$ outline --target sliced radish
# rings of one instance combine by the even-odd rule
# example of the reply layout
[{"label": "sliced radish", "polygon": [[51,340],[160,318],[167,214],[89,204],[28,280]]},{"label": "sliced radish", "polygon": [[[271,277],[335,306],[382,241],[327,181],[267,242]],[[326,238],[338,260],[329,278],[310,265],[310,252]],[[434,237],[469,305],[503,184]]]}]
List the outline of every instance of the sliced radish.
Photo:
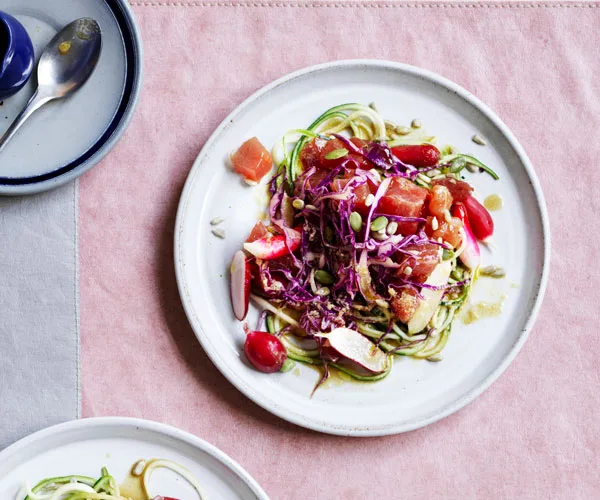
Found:
[{"label": "sliced radish", "polygon": [[296,230],[286,228],[287,242],[286,241],[286,236],[282,235],[267,236],[256,240],[252,242],[248,242],[244,243],[244,249],[259,259],[268,260],[276,259],[295,251],[299,248],[301,241],[301,233]]},{"label": "sliced radish", "polygon": [[463,201],[473,234],[477,239],[484,242],[491,237],[494,231],[494,225],[492,217],[488,210],[475,198],[472,196],[468,196]]},{"label": "sliced radish", "polygon": [[[420,332],[426,328],[442,299],[444,293],[444,289],[435,289],[423,288],[420,292],[423,298],[420,301],[414,314],[408,323],[408,330],[411,334]],[[436,287],[446,285],[452,269],[452,265],[450,260],[440,262],[429,277],[425,283]]]},{"label": "sliced radish", "polygon": [[465,206],[461,203],[456,203],[452,210],[452,216],[459,218],[462,222],[466,240],[464,249],[459,257],[465,266],[472,270],[476,269],[480,263],[480,251],[478,243],[473,233]]},{"label": "sliced radish", "polygon": [[238,320],[242,321],[245,317],[248,311],[251,280],[251,272],[249,260],[244,252],[239,249],[234,256],[230,267],[231,275],[231,298],[234,315]]},{"label": "sliced radish", "polygon": [[357,331],[347,328],[336,328],[330,332],[319,335],[324,341],[322,346],[324,354],[334,363],[346,366],[354,370],[360,375],[370,375],[382,373],[388,368],[389,359],[385,353],[364,336]]}]

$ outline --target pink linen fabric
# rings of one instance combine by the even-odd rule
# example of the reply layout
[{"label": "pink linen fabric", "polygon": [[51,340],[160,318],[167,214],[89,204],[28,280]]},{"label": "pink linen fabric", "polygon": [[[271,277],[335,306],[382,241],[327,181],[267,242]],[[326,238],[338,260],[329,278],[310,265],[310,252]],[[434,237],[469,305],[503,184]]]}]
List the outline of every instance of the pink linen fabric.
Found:
[{"label": "pink linen fabric", "polygon": [[[84,416],[123,415],[159,420],[188,430],[223,449],[251,473],[273,499],[370,498],[435,499],[594,499],[600,494],[600,379],[598,319],[600,175],[600,69],[599,44],[600,6],[598,2],[482,3],[478,5],[432,2],[357,3],[225,2],[174,2],[158,1],[132,2],[145,42],[145,86],[140,106],[127,134],[110,156],[80,180],[80,238],[82,382]],[[346,58],[382,58],[413,64],[438,72],[467,88],[498,112],[525,147],[540,177],[550,212],[553,243],[550,283],[538,321],[525,347],[504,375],[471,405],[440,422],[408,434],[382,438],[344,438],[318,434],[284,422],[250,402],[221,376],[197,342],[180,305],[173,269],[173,230],[177,204],[185,178],[200,148],[218,123],[245,97],[277,77],[312,64]]]}]

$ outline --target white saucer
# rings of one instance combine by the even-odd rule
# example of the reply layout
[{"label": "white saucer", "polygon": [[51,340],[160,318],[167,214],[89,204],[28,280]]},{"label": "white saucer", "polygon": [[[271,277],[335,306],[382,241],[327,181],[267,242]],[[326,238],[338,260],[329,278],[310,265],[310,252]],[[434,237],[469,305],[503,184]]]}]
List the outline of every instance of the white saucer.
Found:
[{"label": "white saucer", "polygon": [[[142,53],[140,37],[128,4],[125,0],[52,0],[4,0],[1,9],[13,15],[25,26],[30,35],[38,58],[48,42],[63,26],[78,18],[91,17],[99,22],[102,32],[102,51],[98,64],[91,77],[81,89],[66,99],[51,102],[35,113],[8,144],[0,156],[0,194],[27,194],[54,188],[84,173],[106,155],[122,135],[131,118],[139,96],[142,80]],[[17,94],[3,101],[0,111],[0,135],[5,131],[33,93],[37,84],[34,72],[28,84]]]}]

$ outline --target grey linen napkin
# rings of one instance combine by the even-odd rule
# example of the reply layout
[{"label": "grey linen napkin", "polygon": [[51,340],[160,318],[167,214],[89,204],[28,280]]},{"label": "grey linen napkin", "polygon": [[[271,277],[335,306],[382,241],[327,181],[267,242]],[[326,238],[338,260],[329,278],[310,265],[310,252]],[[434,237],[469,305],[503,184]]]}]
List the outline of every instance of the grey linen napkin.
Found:
[{"label": "grey linen napkin", "polygon": [[77,246],[77,183],[73,182],[51,192],[20,198],[0,198],[0,449],[32,432],[52,424],[76,418],[79,414],[79,360]]}]

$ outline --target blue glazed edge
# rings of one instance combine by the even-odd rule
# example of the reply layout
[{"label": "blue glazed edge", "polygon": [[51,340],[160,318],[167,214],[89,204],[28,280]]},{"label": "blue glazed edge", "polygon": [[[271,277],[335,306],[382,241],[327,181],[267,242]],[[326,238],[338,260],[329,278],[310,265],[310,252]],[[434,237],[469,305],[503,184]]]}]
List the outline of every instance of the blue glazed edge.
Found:
[{"label": "blue glazed edge", "polygon": [[114,16],[123,38],[126,62],[126,76],[122,97],[114,117],[102,136],[85,152],[74,161],[53,171],[30,177],[8,177],[0,176],[0,186],[23,186],[32,185],[55,179],[84,165],[101,150],[119,128],[128,111],[129,105],[135,102],[134,90],[139,91],[139,86],[135,80],[141,78],[141,51],[135,33],[135,29],[131,24],[129,14],[122,2],[118,0],[104,0]]}]

